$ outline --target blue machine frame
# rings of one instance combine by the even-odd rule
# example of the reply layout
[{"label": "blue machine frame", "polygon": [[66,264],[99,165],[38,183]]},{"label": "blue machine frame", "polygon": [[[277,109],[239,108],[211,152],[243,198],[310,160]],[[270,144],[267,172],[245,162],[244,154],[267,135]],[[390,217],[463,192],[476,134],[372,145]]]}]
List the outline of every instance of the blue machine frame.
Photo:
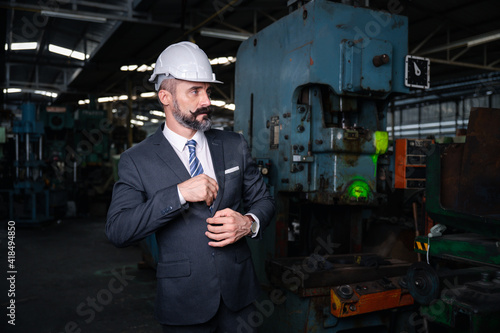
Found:
[{"label": "blue machine frame", "polygon": [[[277,287],[269,284],[269,259],[287,257],[291,221],[290,212],[295,204],[289,198],[299,198],[303,201],[329,208],[322,224],[341,225],[343,215],[358,236],[361,232],[361,221],[365,208],[380,205],[386,197],[378,188],[379,157],[388,150],[388,134],[386,130],[387,100],[392,93],[409,93],[404,83],[408,36],[408,21],[406,17],[385,12],[346,5],[326,0],[315,0],[307,3],[243,42],[237,52],[235,91],[235,130],[246,137],[258,164],[265,166],[267,181],[277,200],[278,211],[277,218],[266,231],[262,243],[250,242],[257,273],[262,283],[272,289]],[[302,295],[282,284],[279,292],[286,301],[280,305],[273,301],[271,318],[261,324],[265,331],[300,332],[331,332],[346,331],[355,327],[371,327],[378,332],[384,332],[387,325],[387,312],[337,319],[330,314],[329,287],[302,289]],[[352,252],[362,251],[358,238],[351,247]],[[345,215],[338,214],[340,207],[350,207]],[[279,273],[274,280],[285,279]]]},{"label": "blue machine frame", "polygon": [[[243,42],[237,54],[235,101],[237,108],[235,115],[235,130],[244,134],[249,141],[254,155],[272,161],[273,185],[277,191],[298,191],[309,192],[309,200],[328,204],[340,201],[364,200],[364,204],[374,202],[377,157],[387,150],[387,138],[384,101],[392,93],[408,93],[404,83],[405,56],[407,52],[407,17],[321,0],[310,2]],[[357,181],[358,187],[349,192],[349,186]]]}]

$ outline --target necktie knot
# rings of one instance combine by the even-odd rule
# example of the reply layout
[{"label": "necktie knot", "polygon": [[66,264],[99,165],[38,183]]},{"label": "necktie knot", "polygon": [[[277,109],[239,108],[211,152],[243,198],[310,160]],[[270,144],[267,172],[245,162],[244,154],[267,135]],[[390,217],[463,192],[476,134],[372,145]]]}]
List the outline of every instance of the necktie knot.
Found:
[{"label": "necktie knot", "polygon": [[193,151],[195,151],[197,143],[195,140],[191,139],[192,140],[188,140],[186,144],[188,147],[190,154]]}]

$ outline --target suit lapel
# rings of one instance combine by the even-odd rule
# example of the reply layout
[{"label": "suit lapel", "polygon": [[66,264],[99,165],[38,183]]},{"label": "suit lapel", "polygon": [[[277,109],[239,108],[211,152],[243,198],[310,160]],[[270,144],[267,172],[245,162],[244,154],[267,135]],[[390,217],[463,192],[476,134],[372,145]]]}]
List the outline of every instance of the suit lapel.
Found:
[{"label": "suit lapel", "polygon": [[184,165],[175,152],[173,148],[163,134],[162,130],[164,125],[161,125],[157,131],[154,135],[153,142],[153,147],[156,151],[156,153],[163,162],[170,168],[171,172],[177,176],[180,182],[182,182],[191,178],[189,173]]},{"label": "suit lapel", "polygon": [[212,212],[215,213],[218,209],[218,208],[223,196],[224,186],[224,173],[225,169],[223,149],[223,144],[221,140],[217,139],[215,135],[216,131],[211,130],[206,132],[205,133],[210,151],[213,166],[219,188],[216,199],[214,203]]}]

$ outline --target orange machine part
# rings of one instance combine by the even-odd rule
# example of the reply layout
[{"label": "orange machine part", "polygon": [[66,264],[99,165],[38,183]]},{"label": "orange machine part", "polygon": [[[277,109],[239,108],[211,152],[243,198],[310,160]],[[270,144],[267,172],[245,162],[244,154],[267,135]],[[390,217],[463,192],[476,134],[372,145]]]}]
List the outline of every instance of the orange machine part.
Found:
[{"label": "orange machine part", "polygon": [[349,299],[345,299],[339,296],[337,291],[339,287],[331,288],[331,313],[338,318],[346,317],[399,307],[413,304],[414,302],[412,297],[406,289],[397,288],[388,290],[380,290],[383,288],[373,288],[374,282],[365,283],[363,284],[369,286],[366,291],[356,291],[357,286],[353,286],[354,293]]}]

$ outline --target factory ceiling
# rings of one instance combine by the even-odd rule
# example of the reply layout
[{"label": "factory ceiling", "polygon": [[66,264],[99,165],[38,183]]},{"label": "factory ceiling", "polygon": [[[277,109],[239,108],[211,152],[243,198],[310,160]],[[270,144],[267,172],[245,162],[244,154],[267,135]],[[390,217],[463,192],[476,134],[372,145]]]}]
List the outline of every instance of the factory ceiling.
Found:
[{"label": "factory ceiling", "polygon": [[[122,96],[118,101],[125,104],[126,95],[134,96],[134,112],[140,113],[157,107],[156,98],[146,97],[154,88],[147,80],[151,72],[151,65],[163,49],[170,44],[182,40],[195,41],[212,59],[235,56],[241,41],[235,39],[248,37],[289,13],[287,4],[297,1],[277,0],[173,0],[169,1],[149,0],[110,0],[98,2],[91,0],[12,0],[0,2],[0,37],[6,48],[0,51],[1,104],[12,108],[27,100],[58,105],[76,105],[80,101],[105,97]],[[368,5],[373,8],[407,16],[409,20],[409,54],[431,58],[431,87],[459,80],[487,80],[500,72],[500,13],[497,9],[498,0],[455,0],[451,1],[419,0],[372,0]],[[234,102],[234,62],[224,59],[226,63],[213,66],[218,79],[226,83],[216,87],[213,98],[230,104]],[[359,29],[369,29],[368,25]]]}]

